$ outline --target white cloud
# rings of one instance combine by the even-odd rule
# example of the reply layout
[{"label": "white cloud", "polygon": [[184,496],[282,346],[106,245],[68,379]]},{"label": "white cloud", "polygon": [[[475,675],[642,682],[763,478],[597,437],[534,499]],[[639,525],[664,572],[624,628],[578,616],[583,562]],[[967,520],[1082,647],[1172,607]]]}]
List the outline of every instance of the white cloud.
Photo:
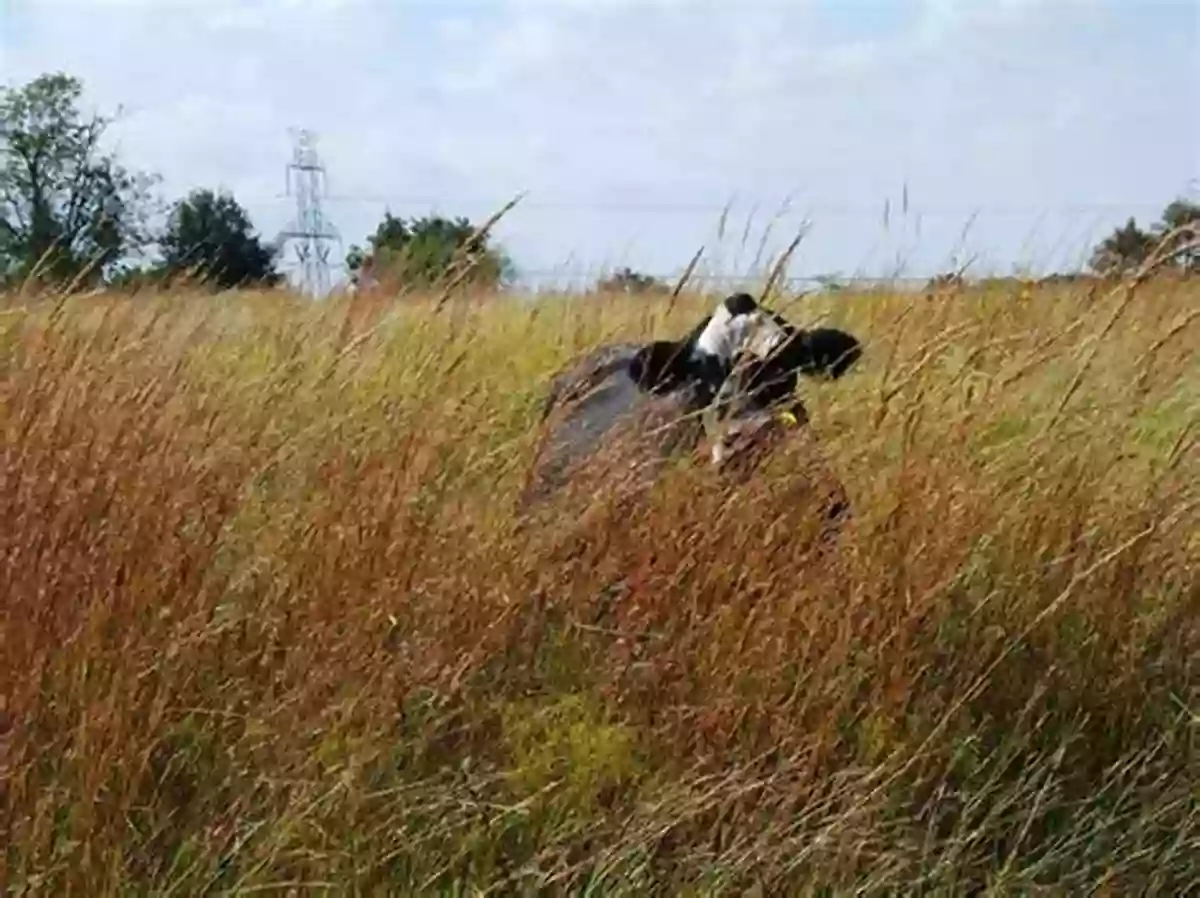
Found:
[{"label": "white cloud", "polygon": [[[396,3],[380,0],[9,0],[3,32],[3,78],[10,83],[59,67],[83,77],[88,99],[107,109],[124,103],[131,113],[114,133],[131,165],[161,172],[175,196],[196,185],[226,185],[237,193],[268,236],[285,224],[291,211],[283,192],[289,126],[315,128],[335,196],[328,210],[349,241],[361,241],[388,205],[403,215],[437,209],[480,219],[521,189],[531,193],[501,232],[520,264],[548,268],[573,255],[583,262],[625,262],[659,271],[681,266],[700,242],[712,242],[718,209],[687,210],[687,204],[719,205],[734,195],[760,203],[761,223],[789,193],[796,201],[773,242],[784,243],[807,210],[816,223],[795,268],[877,271],[900,254],[926,269],[946,261],[972,208],[981,212],[968,242],[1002,264],[1085,248],[1088,222],[1108,226],[1132,213],[1147,218],[1200,173],[1200,135],[1190,110],[1200,106],[1200,44],[1184,3],[1063,0],[924,0],[910,4],[685,0],[449,0]],[[737,221],[716,265],[733,265],[744,221]],[[900,191],[909,185],[910,215],[901,222]],[[1114,204],[1068,217],[1066,206]],[[890,199],[891,228],[880,222]]]}]

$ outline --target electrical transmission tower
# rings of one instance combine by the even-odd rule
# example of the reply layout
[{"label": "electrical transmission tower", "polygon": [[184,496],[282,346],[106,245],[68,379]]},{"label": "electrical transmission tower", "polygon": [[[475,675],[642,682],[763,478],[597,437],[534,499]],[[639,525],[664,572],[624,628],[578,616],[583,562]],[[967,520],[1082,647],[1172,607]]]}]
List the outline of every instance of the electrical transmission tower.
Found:
[{"label": "electrical transmission tower", "polygon": [[329,258],[333,242],[341,245],[341,236],[335,227],[326,219],[321,206],[321,200],[326,184],[326,175],[315,149],[315,136],[307,130],[293,132],[295,142],[292,161],[287,168],[287,195],[295,195],[297,203],[297,216],[287,229],[278,234],[281,241],[292,240],[295,246],[296,257],[301,269],[303,290],[314,297],[324,297],[330,290]]}]

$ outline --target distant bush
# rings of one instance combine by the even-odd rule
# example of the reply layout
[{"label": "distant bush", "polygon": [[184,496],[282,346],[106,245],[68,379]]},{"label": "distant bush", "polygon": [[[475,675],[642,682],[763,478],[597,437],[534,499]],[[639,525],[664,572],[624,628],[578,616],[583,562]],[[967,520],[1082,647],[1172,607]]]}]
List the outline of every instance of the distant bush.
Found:
[{"label": "distant bush", "polygon": [[621,293],[641,295],[665,295],[671,293],[671,288],[661,282],[653,276],[637,272],[628,267],[624,267],[599,280],[595,288],[598,292],[613,293]]}]

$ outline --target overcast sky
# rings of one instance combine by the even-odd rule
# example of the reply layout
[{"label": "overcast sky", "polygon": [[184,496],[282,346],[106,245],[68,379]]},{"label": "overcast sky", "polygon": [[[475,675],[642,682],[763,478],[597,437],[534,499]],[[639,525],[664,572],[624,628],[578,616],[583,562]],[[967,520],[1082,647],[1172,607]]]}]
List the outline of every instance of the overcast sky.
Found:
[{"label": "overcast sky", "polygon": [[[711,271],[742,273],[751,267],[768,219],[778,218],[767,249],[785,245],[806,218],[813,225],[792,267],[793,274],[927,273],[974,254],[981,269],[1071,267],[1094,240],[1132,214],[1148,224],[1171,198],[1200,189],[1200,0],[320,0],[0,0],[0,74],[10,86],[55,69],[81,77],[87,102],[107,112],[122,104],[126,115],[112,133],[128,165],[161,173],[168,197],[199,186],[231,188],[268,239],[287,226],[295,205],[284,194],[291,127],[314,129],[330,183],[326,209],[348,245],[362,243],[387,208],[404,216],[435,211],[480,220],[521,190],[528,194],[498,234],[525,273],[593,274],[597,266],[625,264],[657,273],[677,272],[703,243]],[[720,209],[734,200],[724,245],[715,242]]]}]

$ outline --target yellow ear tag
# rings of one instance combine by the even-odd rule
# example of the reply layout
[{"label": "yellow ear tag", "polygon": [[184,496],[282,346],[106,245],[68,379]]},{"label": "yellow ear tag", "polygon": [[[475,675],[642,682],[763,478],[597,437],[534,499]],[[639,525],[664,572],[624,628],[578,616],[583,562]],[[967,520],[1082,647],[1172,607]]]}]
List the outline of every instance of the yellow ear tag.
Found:
[{"label": "yellow ear tag", "polygon": [[779,412],[778,417],[785,423],[794,427],[799,425],[799,422],[795,414],[789,410],[783,410]]}]

